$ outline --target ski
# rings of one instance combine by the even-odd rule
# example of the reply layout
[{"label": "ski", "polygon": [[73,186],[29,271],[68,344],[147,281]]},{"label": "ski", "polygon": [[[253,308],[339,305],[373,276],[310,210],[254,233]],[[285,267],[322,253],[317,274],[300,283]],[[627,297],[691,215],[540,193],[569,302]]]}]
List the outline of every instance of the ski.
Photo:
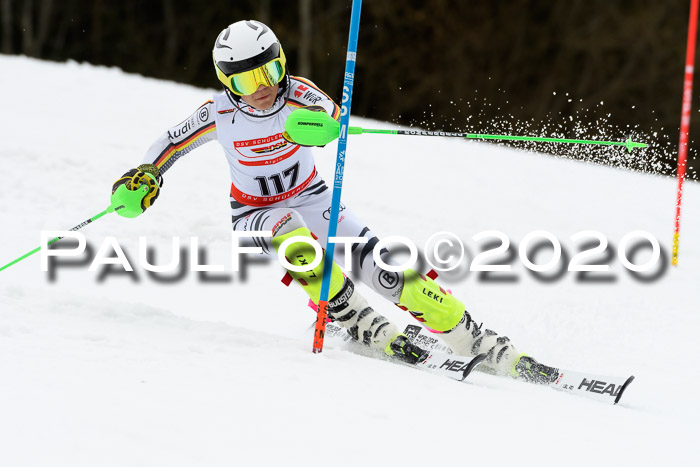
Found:
[{"label": "ski", "polygon": [[408,364],[392,358],[384,354],[370,349],[354,341],[345,329],[329,321],[326,326],[324,339],[331,342],[341,345],[345,344],[345,349],[368,356],[377,357],[395,363],[400,363],[424,371],[444,376],[459,381],[465,381],[471,372],[486,358],[486,354],[480,354],[474,357],[470,357],[460,356],[442,352],[434,349],[426,349],[427,353],[417,364]]},{"label": "ski", "polygon": [[[432,334],[428,334],[421,326],[409,325],[404,329],[404,333],[412,343],[419,346],[429,352],[422,360],[413,365],[399,361],[354,342],[345,329],[333,323],[327,323],[325,339],[338,345],[343,345],[347,350],[364,355],[410,366],[425,371],[463,382],[475,368],[479,371],[479,364],[486,358],[486,354],[470,357],[454,354],[450,348]],[[536,363],[532,368],[534,373],[532,378],[519,377],[519,380],[551,388],[604,403],[617,405],[630,383],[634,380],[634,376],[624,377],[609,376],[558,368],[548,367],[548,373],[539,373]]]},{"label": "ski", "polygon": [[[531,369],[532,377],[526,378],[522,376],[518,379],[528,382],[549,387],[575,395],[585,397],[609,404],[617,404],[630,383],[634,380],[634,376],[624,377],[608,376],[557,368],[552,372],[550,367],[544,366],[550,371],[540,373],[538,366],[543,364],[534,364]],[[445,345],[440,340],[425,332],[423,327],[415,325],[408,325],[403,331],[412,343],[428,350],[438,348],[443,349]],[[453,354],[446,356],[453,359],[464,358]]]},{"label": "ski", "polygon": [[624,377],[605,376],[573,371],[571,370],[559,369],[558,377],[552,382],[547,385],[558,390],[565,391],[577,395],[586,397],[606,403],[617,404],[628,386],[634,380],[634,376]]}]

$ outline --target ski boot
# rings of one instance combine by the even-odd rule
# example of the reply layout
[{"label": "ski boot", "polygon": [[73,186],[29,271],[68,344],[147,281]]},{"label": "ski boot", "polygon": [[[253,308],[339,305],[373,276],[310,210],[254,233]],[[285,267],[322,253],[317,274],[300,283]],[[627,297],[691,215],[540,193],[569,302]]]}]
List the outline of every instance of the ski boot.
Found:
[{"label": "ski boot", "polygon": [[477,326],[465,308],[462,302],[442,288],[431,278],[407,269],[404,273],[404,285],[398,306],[406,310],[433,332],[440,334],[440,338],[457,354],[465,356],[475,356],[485,352],[488,357],[476,368],[489,373],[510,376],[520,356],[507,337],[501,336],[489,329],[481,330],[482,325]]},{"label": "ski boot", "polygon": [[505,336],[500,336],[495,332],[489,329],[482,329],[483,324],[477,325],[472,319],[469,313],[465,310],[462,319],[459,324],[452,329],[441,334],[440,337],[459,355],[473,356],[486,352],[486,358],[478,369],[485,372],[502,376],[514,376],[513,371],[521,355],[510,342],[509,338]]},{"label": "ski boot", "polygon": [[417,365],[427,358],[429,352],[417,346],[411,342],[407,336],[403,334],[399,334],[396,338],[391,341],[388,348],[384,351],[389,355],[406,363]]},{"label": "ski boot", "polygon": [[428,352],[411,343],[405,335],[399,332],[395,325],[382,315],[372,309],[365,298],[356,291],[354,284],[350,278],[346,277],[343,286],[336,296],[328,304],[328,315],[331,321],[347,329],[353,340],[360,342],[391,357],[407,363],[416,364],[428,355]]},{"label": "ski boot", "polygon": [[555,368],[539,363],[534,359],[526,355],[522,355],[514,366],[512,374],[515,378],[521,379],[527,382],[538,384],[544,384],[546,385],[555,382],[559,376],[559,370]]}]

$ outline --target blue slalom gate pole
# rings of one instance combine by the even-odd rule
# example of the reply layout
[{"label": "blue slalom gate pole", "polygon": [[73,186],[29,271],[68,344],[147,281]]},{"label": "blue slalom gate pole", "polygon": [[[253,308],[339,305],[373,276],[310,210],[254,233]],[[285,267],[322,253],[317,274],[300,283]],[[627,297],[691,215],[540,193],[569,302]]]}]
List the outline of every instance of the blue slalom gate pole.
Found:
[{"label": "blue slalom gate pole", "polygon": [[350,27],[347,51],[341,107],[340,128],[340,136],[338,142],[331,208],[323,269],[322,284],[319,301],[317,318],[314,336],[313,353],[322,353],[328,312],[328,304],[331,274],[334,257],[334,244],[329,240],[336,236],[347,144],[347,138],[354,79],[361,7],[362,0],[353,0],[352,5]]}]

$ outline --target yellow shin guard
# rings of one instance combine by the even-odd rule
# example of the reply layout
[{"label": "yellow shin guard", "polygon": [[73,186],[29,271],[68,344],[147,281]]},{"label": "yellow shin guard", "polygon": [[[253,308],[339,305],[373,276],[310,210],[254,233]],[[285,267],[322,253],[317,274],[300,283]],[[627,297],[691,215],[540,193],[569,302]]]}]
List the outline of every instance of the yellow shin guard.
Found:
[{"label": "yellow shin guard", "polygon": [[[322,281],[323,261],[323,257],[319,264],[309,271],[301,272],[289,270],[289,274],[302,286],[313,302],[318,304],[320,297],[320,293]],[[300,240],[288,245],[285,250],[285,256],[288,262],[295,266],[303,266],[312,264],[316,258],[316,251],[312,245],[302,240]],[[282,235],[274,236],[271,241],[274,248],[278,253],[282,243],[286,240],[293,237],[305,237],[314,241],[315,238],[307,227],[301,227]],[[331,281],[329,293],[330,298],[334,297],[342,288],[344,277],[340,267],[334,262],[331,274]]]},{"label": "yellow shin guard", "polygon": [[430,278],[409,269],[404,272],[404,286],[401,294],[399,306],[406,309],[417,319],[422,322],[429,328],[435,331],[444,332],[453,329],[460,321],[464,315],[465,308],[463,303],[445,290]]}]

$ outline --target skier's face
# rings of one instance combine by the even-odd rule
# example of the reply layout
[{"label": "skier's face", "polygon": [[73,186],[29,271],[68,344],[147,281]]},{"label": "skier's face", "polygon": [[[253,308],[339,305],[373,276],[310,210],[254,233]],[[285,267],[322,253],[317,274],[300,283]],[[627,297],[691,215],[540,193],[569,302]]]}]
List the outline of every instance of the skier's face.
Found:
[{"label": "skier's face", "polygon": [[270,88],[261,84],[253,94],[240,96],[244,102],[253,107],[260,110],[264,110],[270,108],[273,104],[276,98],[279,87],[279,84],[276,84]]}]

